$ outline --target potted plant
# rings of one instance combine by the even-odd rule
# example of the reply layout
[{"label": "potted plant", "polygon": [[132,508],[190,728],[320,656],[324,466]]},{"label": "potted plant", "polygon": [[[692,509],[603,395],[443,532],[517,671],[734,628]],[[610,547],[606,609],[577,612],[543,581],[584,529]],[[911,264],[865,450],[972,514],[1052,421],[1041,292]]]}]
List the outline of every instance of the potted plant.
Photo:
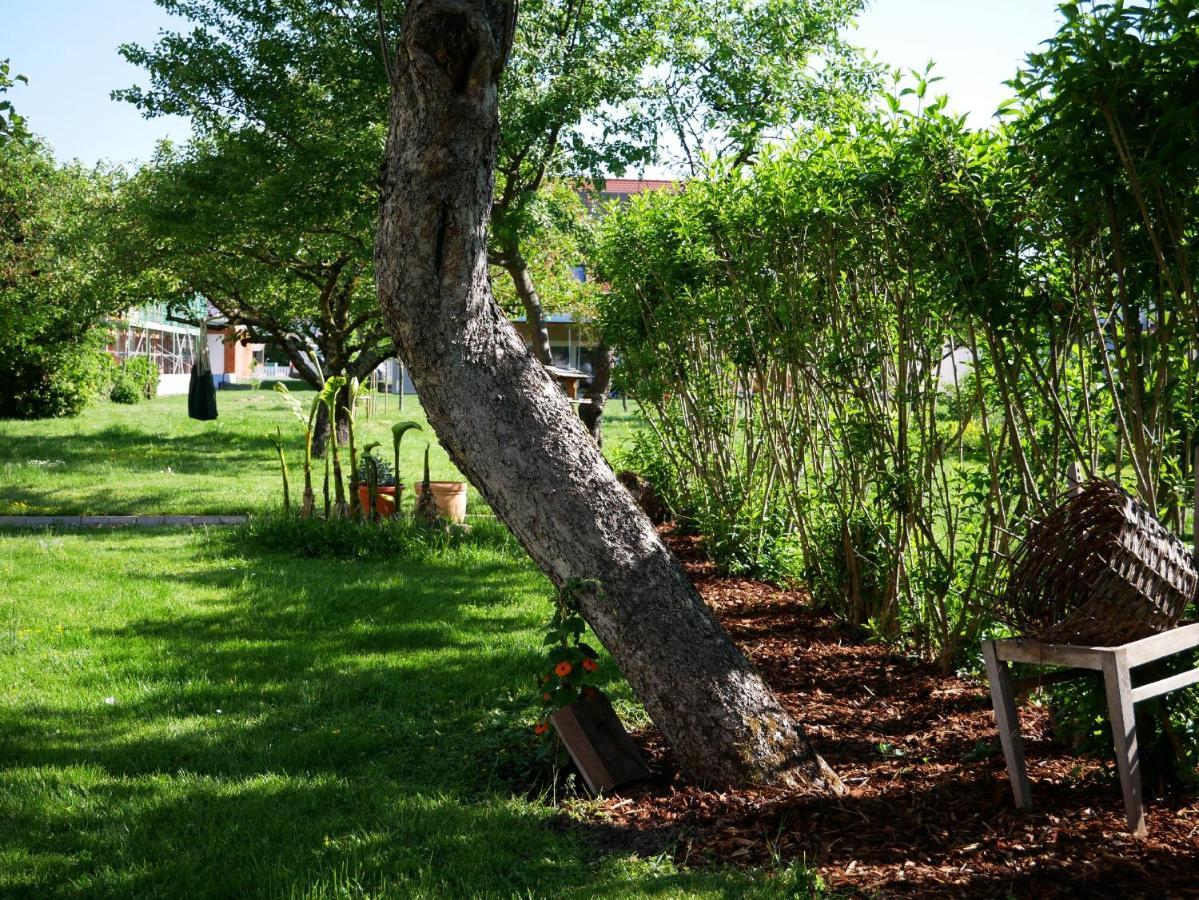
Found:
[{"label": "potted plant", "polygon": [[374,448],[380,445],[373,443],[366,446],[360,462],[357,477],[357,490],[360,509],[368,516],[371,509],[371,496],[373,486],[375,497],[374,509],[379,516],[386,518],[395,517],[399,508],[399,497],[404,485],[397,484],[392,464],[374,454]]},{"label": "potted plant", "polygon": [[418,517],[429,521],[434,517],[427,508],[427,501],[421,502],[427,490],[433,501],[436,516],[455,524],[461,524],[465,521],[467,502],[467,483],[460,481],[429,481],[429,445],[426,445],[424,461],[424,481],[414,483]]}]

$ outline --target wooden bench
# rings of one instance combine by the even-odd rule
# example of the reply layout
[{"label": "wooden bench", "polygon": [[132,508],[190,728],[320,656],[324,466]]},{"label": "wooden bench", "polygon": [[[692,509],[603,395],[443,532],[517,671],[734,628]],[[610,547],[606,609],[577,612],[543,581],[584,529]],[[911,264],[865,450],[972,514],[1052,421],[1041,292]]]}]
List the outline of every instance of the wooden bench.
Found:
[{"label": "wooden bench", "polygon": [[1086,676],[1092,670],[1103,674],[1115,749],[1129,830],[1140,836],[1146,833],[1144,816],[1134,706],[1143,701],[1199,682],[1199,667],[1137,688],[1132,685],[1131,669],[1199,646],[1199,622],[1118,646],[1098,647],[1046,643],[1018,638],[984,641],[982,647],[998,729],[1016,805],[1025,811],[1032,806],[1016,703],[1017,683],[1012,681],[1009,663],[1015,662],[1041,666],[1068,666],[1070,670],[1039,679],[1025,679],[1020,683],[1028,686]]}]

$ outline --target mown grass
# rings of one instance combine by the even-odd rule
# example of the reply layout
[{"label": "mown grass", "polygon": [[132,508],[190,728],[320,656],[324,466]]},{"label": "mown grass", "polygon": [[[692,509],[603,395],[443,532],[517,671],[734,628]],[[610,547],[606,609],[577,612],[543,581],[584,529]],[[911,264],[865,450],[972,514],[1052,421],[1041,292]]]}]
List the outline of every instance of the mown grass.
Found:
[{"label": "mown grass", "polygon": [[[265,387],[259,390],[231,390],[218,392],[219,419],[204,423],[187,418],[185,396],[163,397],[128,407],[100,401],[75,418],[24,422],[0,421],[0,515],[203,514],[245,513],[280,504],[281,491],[276,452],[268,436],[279,425],[286,439],[293,486],[297,496],[302,484],[303,429],[278,394]],[[373,419],[359,413],[358,445],[380,440],[384,457],[391,461],[391,424],[406,418],[419,422],[425,430],[407,434],[401,449],[402,480],[409,485],[421,476],[425,443],[431,442],[430,467],[433,480],[453,480],[461,477],[434,436],[415,397],[406,397],[401,411],[394,396],[381,400]],[[617,447],[629,431],[638,426],[639,414],[633,404],[626,412],[618,400],[608,405],[608,446]],[[485,511],[485,506],[472,490],[471,512]],[[312,392],[300,394],[306,406]],[[316,470],[318,493],[322,469]]]},{"label": "mown grass", "polygon": [[[405,897],[784,896],[806,885],[802,870],[755,876],[724,870],[700,873],[677,869],[668,859],[600,854],[575,833],[553,828],[549,806],[526,797],[514,776],[532,755],[529,733],[541,625],[550,610],[548,586],[522,554],[499,543],[368,562],[301,559],[188,531],[0,534],[0,897]],[[622,681],[607,684],[627,715],[634,711]]]}]

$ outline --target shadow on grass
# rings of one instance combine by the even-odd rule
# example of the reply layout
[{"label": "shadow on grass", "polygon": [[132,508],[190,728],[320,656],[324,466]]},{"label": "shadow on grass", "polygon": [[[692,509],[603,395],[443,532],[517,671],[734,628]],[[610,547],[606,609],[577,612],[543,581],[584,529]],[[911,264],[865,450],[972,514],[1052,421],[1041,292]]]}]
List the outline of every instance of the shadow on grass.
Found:
[{"label": "shadow on grass", "polygon": [[252,464],[258,466],[275,451],[264,429],[262,434],[213,428],[190,434],[159,434],[123,425],[111,425],[87,434],[60,435],[52,438],[30,435],[11,435],[5,440],[4,457],[14,462],[29,459],[47,451],[47,443],[52,444],[54,457],[66,472],[117,465],[123,470],[134,472],[160,472],[167,463],[180,474],[230,474],[240,466]]},{"label": "shadow on grass", "polygon": [[[352,882],[391,896],[588,896],[596,875],[597,856],[577,837],[548,828],[549,809],[515,799],[520,791],[500,776],[531,756],[532,683],[540,660],[538,629],[549,608],[547,587],[529,563],[492,552],[458,551],[420,562],[337,563],[252,553],[233,557],[211,552],[179,574],[178,591],[194,600],[180,607],[168,599],[116,626],[91,628],[84,663],[70,678],[72,694],[52,693],[36,704],[0,706],[0,870],[0,893],[9,896],[190,896],[356,895],[344,887]],[[140,536],[111,534],[73,537],[111,554]],[[670,874],[649,891],[678,892],[692,876]],[[694,884],[721,886],[721,876],[703,875]]]}]

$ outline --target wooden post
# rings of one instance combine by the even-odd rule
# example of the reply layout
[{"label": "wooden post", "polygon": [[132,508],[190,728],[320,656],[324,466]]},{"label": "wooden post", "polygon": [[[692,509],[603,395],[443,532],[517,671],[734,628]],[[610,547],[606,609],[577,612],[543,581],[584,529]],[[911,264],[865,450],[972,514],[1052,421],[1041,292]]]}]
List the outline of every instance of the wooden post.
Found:
[{"label": "wooden post", "polygon": [[1128,828],[1140,837],[1147,834],[1143,809],[1139,753],[1136,731],[1135,716],[1130,674],[1126,651],[1120,649],[1106,655],[1103,660],[1103,671],[1115,751],[1125,805]]},{"label": "wooden post", "polygon": [[1070,496],[1077,496],[1081,491],[1081,484],[1082,480],[1081,467],[1077,461],[1073,461],[1070,466],[1067,475],[1067,480],[1069,488],[1068,492]]},{"label": "wooden post", "polygon": [[983,641],[982,647],[1000,739],[1016,805],[1023,810],[1032,809],[1031,792],[1026,770],[1023,742],[1020,732],[1018,715],[1008,662],[998,659],[994,640]]},{"label": "wooden post", "polygon": [[1194,501],[1192,520],[1193,544],[1193,550],[1195,557],[1199,560],[1199,441],[1196,441],[1193,453]]},{"label": "wooden post", "polygon": [[596,689],[590,695],[554,712],[550,719],[590,791],[597,795],[615,790],[627,784],[648,778],[650,774],[639,753],[624,729],[608,698]]}]

